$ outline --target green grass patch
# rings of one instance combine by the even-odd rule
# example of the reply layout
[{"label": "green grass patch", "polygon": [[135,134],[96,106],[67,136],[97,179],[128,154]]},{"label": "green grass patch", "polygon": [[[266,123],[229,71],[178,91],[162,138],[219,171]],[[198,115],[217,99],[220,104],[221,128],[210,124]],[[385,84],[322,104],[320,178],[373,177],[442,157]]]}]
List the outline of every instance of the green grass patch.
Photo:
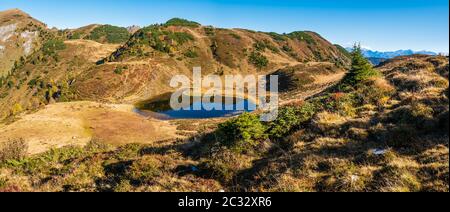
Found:
[{"label": "green grass patch", "polygon": [[258,52],[252,52],[249,57],[249,62],[255,66],[256,67],[260,69],[268,66],[269,61],[265,56]]},{"label": "green grass patch", "polygon": [[254,148],[263,140],[267,138],[266,132],[266,128],[261,122],[259,116],[249,113],[245,113],[240,116],[219,125],[217,133],[219,139],[222,144],[232,149],[237,152],[245,152],[249,151]]},{"label": "green grass patch", "polygon": [[152,25],[144,28],[139,31],[139,32],[135,34],[130,42],[130,46],[141,46],[143,45],[150,46],[156,50],[161,52],[170,53],[175,46],[182,45],[189,41],[193,41],[194,37],[191,34],[183,32],[174,32],[162,29],[161,27],[156,25]]},{"label": "green grass patch", "polygon": [[271,36],[274,40],[279,41],[286,41],[287,39],[285,35],[283,35],[273,32],[267,32],[269,33],[265,33]]},{"label": "green grass patch", "polygon": [[189,58],[196,58],[198,57],[198,53],[196,51],[192,50],[189,50],[185,52],[184,55]]},{"label": "green grass patch", "polygon": [[184,19],[178,18],[174,18],[169,20],[163,25],[166,26],[175,26],[192,27],[198,27],[202,24],[196,23],[198,22],[191,21]]},{"label": "green grass patch", "polygon": [[114,73],[118,75],[122,75],[124,70],[122,67],[117,67],[114,69]]},{"label": "green grass patch", "polygon": [[312,36],[306,32],[302,31],[295,31],[297,32],[288,33],[290,34],[286,35],[292,39],[297,39],[297,40],[305,42],[310,45],[315,45],[316,43],[316,42]]},{"label": "green grass patch", "polygon": [[97,27],[93,30],[92,31],[88,37],[88,39],[100,42],[107,41],[105,42],[116,44],[124,43],[129,39],[130,35],[130,34],[126,28],[109,25],[104,25]]},{"label": "green grass patch", "polygon": [[58,51],[66,49],[66,46],[62,40],[56,39],[51,39],[44,43],[44,44],[42,48],[44,55],[50,56],[54,56],[56,53]]},{"label": "green grass patch", "polygon": [[284,107],[280,109],[277,119],[269,124],[268,133],[270,137],[277,138],[283,138],[289,133],[298,128],[301,124],[310,120],[316,112],[315,105],[309,103],[305,103],[298,107],[290,106]]}]

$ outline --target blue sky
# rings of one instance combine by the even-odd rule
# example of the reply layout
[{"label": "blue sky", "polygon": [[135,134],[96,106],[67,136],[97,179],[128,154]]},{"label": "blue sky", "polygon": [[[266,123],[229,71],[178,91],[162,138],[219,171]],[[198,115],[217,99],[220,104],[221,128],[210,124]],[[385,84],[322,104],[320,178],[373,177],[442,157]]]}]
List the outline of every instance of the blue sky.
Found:
[{"label": "blue sky", "polygon": [[155,23],[161,23],[173,17],[180,17],[196,21],[206,25],[228,28],[246,28],[260,31],[289,32],[299,30],[311,30],[319,33],[332,42],[347,46],[355,42],[361,42],[363,46],[378,50],[396,50],[400,49],[429,50],[440,52],[449,52],[449,0],[443,0],[299,0],[170,0],[71,0],[0,0],[0,10],[15,8],[21,9],[50,26],[55,26],[59,28],[74,28],[93,23],[111,24],[121,26],[138,25],[143,26]]}]

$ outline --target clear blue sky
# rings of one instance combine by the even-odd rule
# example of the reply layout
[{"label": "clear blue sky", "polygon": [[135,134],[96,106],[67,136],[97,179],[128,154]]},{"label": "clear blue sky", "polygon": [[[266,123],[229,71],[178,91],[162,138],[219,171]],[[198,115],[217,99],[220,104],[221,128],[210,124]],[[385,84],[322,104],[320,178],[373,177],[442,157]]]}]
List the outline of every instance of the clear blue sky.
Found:
[{"label": "clear blue sky", "polygon": [[93,23],[113,24],[121,26],[138,25],[143,26],[155,23],[161,23],[173,17],[181,17],[196,21],[206,25],[228,28],[246,28],[261,31],[289,32],[299,30],[307,30],[316,31],[332,42],[347,46],[354,42],[360,41],[362,45],[377,50],[396,50],[400,49],[429,50],[440,52],[449,52],[449,0],[443,0],[278,0],[169,0],[62,0],[0,0],[0,10],[19,8],[51,26],[55,26],[59,28],[74,28]]}]

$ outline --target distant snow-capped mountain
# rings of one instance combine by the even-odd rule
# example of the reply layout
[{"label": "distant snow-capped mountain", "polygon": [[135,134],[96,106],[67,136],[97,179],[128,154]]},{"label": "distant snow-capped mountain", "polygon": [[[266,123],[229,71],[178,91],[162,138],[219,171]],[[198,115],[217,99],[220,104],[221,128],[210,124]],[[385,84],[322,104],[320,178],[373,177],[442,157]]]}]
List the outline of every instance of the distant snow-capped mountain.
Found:
[{"label": "distant snow-capped mountain", "polygon": [[[390,51],[384,52],[380,51],[376,51],[367,49],[362,49],[363,53],[364,56],[368,58],[377,58],[388,59],[400,56],[404,56],[416,54],[435,55],[437,55],[437,53],[429,51],[420,51],[406,50]],[[346,48],[347,50],[351,52],[352,50],[352,48]]]}]

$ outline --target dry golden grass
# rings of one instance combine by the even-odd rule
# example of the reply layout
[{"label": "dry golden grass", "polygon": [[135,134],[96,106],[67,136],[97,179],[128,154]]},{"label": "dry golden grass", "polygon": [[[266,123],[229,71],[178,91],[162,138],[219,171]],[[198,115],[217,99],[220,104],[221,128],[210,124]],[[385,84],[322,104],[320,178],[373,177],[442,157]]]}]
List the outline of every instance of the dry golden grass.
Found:
[{"label": "dry golden grass", "polygon": [[33,154],[45,152],[52,148],[59,148],[70,145],[78,145],[83,146],[93,139],[106,143],[116,145],[122,145],[132,143],[150,143],[177,138],[176,131],[176,126],[164,121],[153,120],[149,120],[132,112],[133,105],[114,105],[89,102],[75,102],[71,103],[60,103],[47,106],[46,108],[33,114],[25,115],[19,120],[9,125],[0,127],[0,143],[4,143],[11,139],[23,139],[29,146],[28,153]]}]

